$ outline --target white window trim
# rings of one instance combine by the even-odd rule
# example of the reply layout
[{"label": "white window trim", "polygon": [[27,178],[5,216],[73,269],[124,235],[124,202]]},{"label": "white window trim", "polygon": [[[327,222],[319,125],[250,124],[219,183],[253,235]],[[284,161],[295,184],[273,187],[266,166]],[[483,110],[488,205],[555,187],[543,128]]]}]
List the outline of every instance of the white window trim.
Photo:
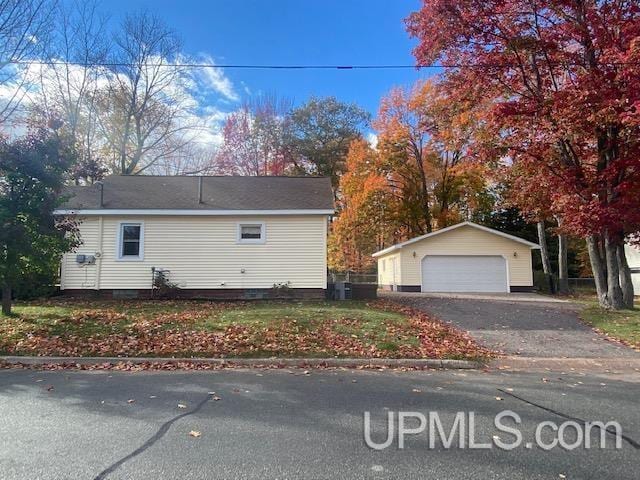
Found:
[{"label": "white window trim", "polygon": [[[237,244],[262,244],[266,243],[266,233],[265,222],[252,222],[248,221],[246,222],[239,222],[237,225]],[[243,226],[260,226],[261,230],[261,239],[242,239],[241,234]]]},{"label": "white window trim", "polygon": [[[118,224],[118,228],[116,248],[116,257],[115,257],[117,261],[129,261],[138,262],[144,260],[144,221],[119,221]],[[122,242],[123,226],[132,225],[140,226],[140,245],[139,252],[138,256],[122,256]]]}]

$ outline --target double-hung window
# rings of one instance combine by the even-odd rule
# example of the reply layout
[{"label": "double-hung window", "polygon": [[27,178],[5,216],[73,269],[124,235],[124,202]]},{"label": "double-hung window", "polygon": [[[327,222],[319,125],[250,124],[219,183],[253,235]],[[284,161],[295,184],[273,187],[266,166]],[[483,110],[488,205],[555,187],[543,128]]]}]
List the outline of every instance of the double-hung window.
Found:
[{"label": "double-hung window", "polygon": [[120,226],[118,248],[118,259],[123,260],[142,260],[144,247],[143,244],[143,225],[140,223],[121,223]]},{"label": "double-hung window", "polygon": [[264,223],[242,223],[238,225],[238,243],[248,243],[259,244],[265,242],[265,227]]}]

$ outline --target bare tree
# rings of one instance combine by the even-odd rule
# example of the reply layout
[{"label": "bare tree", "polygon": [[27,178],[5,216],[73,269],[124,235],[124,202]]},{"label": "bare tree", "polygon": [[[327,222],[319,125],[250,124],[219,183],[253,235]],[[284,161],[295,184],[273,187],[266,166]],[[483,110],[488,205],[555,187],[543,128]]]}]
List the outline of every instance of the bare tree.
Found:
[{"label": "bare tree", "polygon": [[185,69],[180,66],[180,43],[175,33],[154,15],[145,12],[125,17],[121,30],[116,36],[108,89],[100,97],[100,123],[102,132],[108,144],[113,171],[122,174],[140,174],[161,160],[170,158],[193,140],[192,130],[194,125],[190,124],[186,113],[188,109],[187,99],[184,93],[190,79]]},{"label": "bare tree", "polygon": [[106,34],[106,18],[97,12],[97,3],[92,1],[67,4],[60,4],[57,9],[58,26],[46,51],[46,62],[39,70],[40,85],[32,103],[32,122],[47,124],[53,119],[61,124],[59,131],[76,150],[77,158],[75,181],[98,181],[100,172],[104,170],[99,150],[102,143],[97,130],[97,104],[98,92],[105,80],[107,71],[101,65],[106,61],[109,44]]},{"label": "bare tree", "polygon": [[6,123],[15,112],[27,93],[30,79],[28,73],[30,60],[37,60],[47,42],[50,33],[54,7],[54,0],[0,0],[0,87],[2,91],[0,98],[0,123]]},{"label": "bare tree", "polygon": [[216,148],[211,145],[201,145],[192,143],[180,149],[172,156],[160,159],[152,166],[148,169],[148,173],[160,175],[217,175],[226,173],[222,168],[219,162]]}]

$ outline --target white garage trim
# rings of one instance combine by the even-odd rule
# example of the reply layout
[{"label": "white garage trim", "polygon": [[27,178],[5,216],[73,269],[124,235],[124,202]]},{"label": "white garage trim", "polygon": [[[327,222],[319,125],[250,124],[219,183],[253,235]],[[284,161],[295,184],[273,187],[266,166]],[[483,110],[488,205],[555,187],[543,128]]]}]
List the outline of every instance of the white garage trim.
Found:
[{"label": "white garage trim", "polygon": [[[420,288],[421,292],[471,292],[506,293],[510,292],[509,261],[504,255],[425,255],[420,261],[421,281]],[[432,266],[426,266],[430,261]],[[491,261],[500,259],[502,261]]]}]

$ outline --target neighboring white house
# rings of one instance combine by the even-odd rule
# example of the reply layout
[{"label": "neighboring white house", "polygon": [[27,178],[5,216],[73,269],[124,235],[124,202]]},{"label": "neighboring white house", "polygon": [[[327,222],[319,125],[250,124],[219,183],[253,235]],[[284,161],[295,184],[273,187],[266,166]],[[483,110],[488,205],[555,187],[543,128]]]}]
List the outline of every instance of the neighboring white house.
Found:
[{"label": "neighboring white house", "polygon": [[327,255],[327,226],[329,217],[334,211],[330,179],[320,177],[197,177],[111,176],[100,184],[70,188],[71,197],[55,214],[71,215],[80,221],[79,227],[82,244],[73,252],[63,256],[60,287],[65,294],[101,293],[106,296],[123,297],[147,296],[151,293],[154,272],[162,271],[168,280],[179,287],[180,296],[228,298],[264,297],[275,285],[287,285],[294,296],[323,297],[326,289]]},{"label": "neighboring white house", "polygon": [[411,292],[503,292],[528,291],[533,290],[532,250],[540,248],[538,244],[470,222],[463,222],[392,246],[373,254],[378,262],[378,283],[380,287],[389,290]]},{"label": "neighboring white house", "polygon": [[632,280],[634,288],[634,292],[636,296],[640,295],[640,248],[635,246],[625,245],[625,251],[628,263],[631,270]]}]

